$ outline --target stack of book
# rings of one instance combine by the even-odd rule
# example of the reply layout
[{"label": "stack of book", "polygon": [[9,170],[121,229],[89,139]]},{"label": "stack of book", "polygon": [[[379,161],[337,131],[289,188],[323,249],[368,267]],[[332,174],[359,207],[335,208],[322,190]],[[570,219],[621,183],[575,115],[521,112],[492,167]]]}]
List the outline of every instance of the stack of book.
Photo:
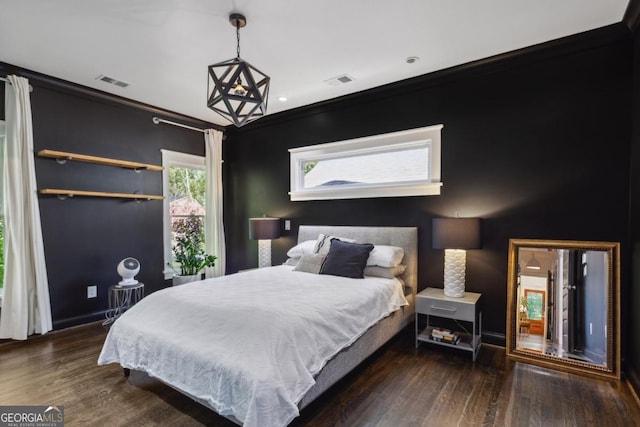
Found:
[{"label": "stack of book", "polygon": [[461,338],[458,334],[447,329],[439,328],[433,328],[431,332],[431,339],[435,341],[448,343],[454,345],[458,344]]}]

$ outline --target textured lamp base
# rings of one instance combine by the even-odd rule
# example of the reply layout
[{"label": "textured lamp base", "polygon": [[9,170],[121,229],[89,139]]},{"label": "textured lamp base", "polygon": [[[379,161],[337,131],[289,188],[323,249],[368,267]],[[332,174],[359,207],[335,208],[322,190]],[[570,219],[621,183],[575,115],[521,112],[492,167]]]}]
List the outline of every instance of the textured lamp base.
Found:
[{"label": "textured lamp base", "polygon": [[271,261],[271,240],[258,240],[258,268],[268,267],[272,266]]},{"label": "textured lamp base", "polygon": [[464,297],[465,293],[465,275],[466,251],[457,249],[446,249],[445,252],[444,277],[444,292],[445,296],[459,298]]}]

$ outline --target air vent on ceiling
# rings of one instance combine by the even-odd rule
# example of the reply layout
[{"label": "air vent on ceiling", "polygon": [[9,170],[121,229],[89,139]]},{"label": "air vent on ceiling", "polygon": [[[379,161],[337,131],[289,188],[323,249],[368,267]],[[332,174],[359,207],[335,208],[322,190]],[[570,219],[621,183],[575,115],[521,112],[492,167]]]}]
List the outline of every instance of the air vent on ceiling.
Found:
[{"label": "air vent on ceiling", "polygon": [[128,87],[130,84],[123,81],[118,80],[104,75],[100,75],[95,79],[124,88]]},{"label": "air vent on ceiling", "polygon": [[354,81],[356,79],[346,74],[344,74],[324,81],[327,84],[332,86],[336,86]]}]

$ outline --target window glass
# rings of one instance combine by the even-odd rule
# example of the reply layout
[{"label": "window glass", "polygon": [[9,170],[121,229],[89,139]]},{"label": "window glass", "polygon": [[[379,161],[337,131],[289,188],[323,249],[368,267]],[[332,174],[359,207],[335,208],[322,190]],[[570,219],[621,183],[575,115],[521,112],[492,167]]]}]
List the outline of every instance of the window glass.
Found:
[{"label": "window glass", "polygon": [[527,315],[529,319],[534,320],[543,320],[543,294],[540,292],[528,292],[526,297],[527,301]]},{"label": "window glass", "polygon": [[427,127],[349,140],[292,149],[290,150],[291,186],[290,196],[292,201],[326,199],[337,199],[371,197],[396,197],[440,194],[440,132],[443,125],[436,125]]},{"label": "window glass", "polygon": [[304,188],[312,188],[320,186],[350,184],[375,184],[417,181],[425,181],[429,179],[429,164],[428,160],[429,150],[428,145],[420,148],[361,155],[305,162]]},{"label": "window glass", "polygon": [[165,197],[164,205],[165,209],[164,216],[165,278],[171,278],[175,272],[179,273],[179,267],[175,262],[173,250],[178,237],[190,236],[204,251],[204,227],[205,205],[206,172],[204,167],[205,157],[162,150],[164,171],[163,172],[163,193]]}]

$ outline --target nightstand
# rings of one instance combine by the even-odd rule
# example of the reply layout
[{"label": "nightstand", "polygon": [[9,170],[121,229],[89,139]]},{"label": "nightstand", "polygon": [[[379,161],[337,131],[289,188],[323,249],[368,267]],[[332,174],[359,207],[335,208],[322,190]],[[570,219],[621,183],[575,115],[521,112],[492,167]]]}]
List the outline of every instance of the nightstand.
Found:
[{"label": "nightstand", "polygon": [[[454,298],[445,296],[443,289],[435,288],[427,288],[416,295],[415,329],[416,337],[416,348],[423,342],[455,348],[461,350],[472,352],[472,358],[474,362],[481,346],[482,316],[478,303],[482,294],[470,292],[465,292],[464,297]],[[461,339],[456,343],[452,343],[438,337],[434,338],[432,332],[434,328],[430,323],[430,317],[450,319],[456,321],[457,328],[454,332]],[[420,331],[418,321],[421,315],[426,317],[426,327]],[[466,328],[460,322],[466,322],[471,328],[470,330]]]},{"label": "nightstand", "polygon": [[105,313],[106,320],[102,324],[106,326],[114,322],[118,317],[144,297],[144,283],[138,283],[131,286],[114,285],[109,287],[109,308]]}]

